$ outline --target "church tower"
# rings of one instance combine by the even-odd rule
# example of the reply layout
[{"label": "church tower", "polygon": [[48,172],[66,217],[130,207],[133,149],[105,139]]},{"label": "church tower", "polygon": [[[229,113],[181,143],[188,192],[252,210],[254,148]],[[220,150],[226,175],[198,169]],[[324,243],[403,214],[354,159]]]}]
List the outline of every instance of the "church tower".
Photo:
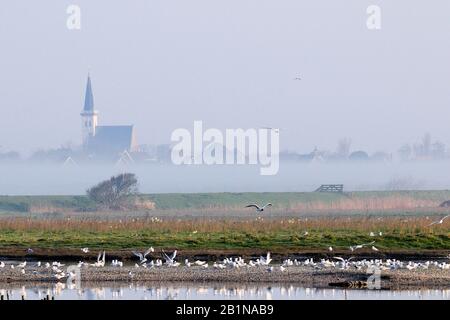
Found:
[{"label": "church tower", "polygon": [[82,141],[83,147],[86,147],[88,143],[90,138],[95,136],[96,132],[96,128],[98,124],[98,112],[94,110],[94,101],[91,83],[90,75],[88,74],[87,84],[86,88],[85,97],[84,107],[81,113],[82,129]]}]

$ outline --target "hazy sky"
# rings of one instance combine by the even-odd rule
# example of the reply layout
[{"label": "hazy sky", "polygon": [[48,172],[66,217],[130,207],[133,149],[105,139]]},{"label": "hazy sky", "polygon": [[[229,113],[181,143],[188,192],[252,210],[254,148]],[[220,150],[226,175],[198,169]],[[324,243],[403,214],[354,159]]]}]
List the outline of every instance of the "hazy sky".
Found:
[{"label": "hazy sky", "polygon": [[[340,137],[352,137],[354,147],[374,151],[381,149],[395,150],[403,143],[417,141],[426,131],[450,146],[449,120],[450,116],[450,1],[435,0],[432,5],[425,1],[379,1],[351,0],[347,1],[253,0],[200,0],[64,1],[56,0],[26,1],[3,1],[0,5],[0,143],[2,149],[33,150],[58,146],[70,141],[78,145],[81,139],[79,114],[83,105],[87,71],[91,71],[96,109],[100,110],[100,124],[132,124],[136,126],[138,143],[168,143],[172,130],[181,127],[191,128],[194,120],[203,120],[206,127],[228,128],[281,127],[281,147],[307,152],[315,146],[333,149]],[[366,28],[366,9],[372,3],[382,8],[382,29],[377,32]],[[81,6],[81,30],[68,31],[66,9],[71,3]],[[292,80],[299,75],[302,81]]]}]

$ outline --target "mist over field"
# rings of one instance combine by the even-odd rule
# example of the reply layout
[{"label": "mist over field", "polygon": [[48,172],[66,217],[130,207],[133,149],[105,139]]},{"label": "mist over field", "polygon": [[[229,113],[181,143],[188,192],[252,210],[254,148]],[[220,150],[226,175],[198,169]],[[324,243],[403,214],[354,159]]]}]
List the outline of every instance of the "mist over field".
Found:
[{"label": "mist over field", "polygon": [[435,162],[417,163],[281,163],[279,173],[273,176],[260,176],[258,165],[206,166],[177,166],[165,164],[137,165],[123,167],[111,165],[87,165],[83,166],[39,165],[35,164],[5,165],[0,166],[0,195],[77,195],[84,194],[87,188],[113,175],[123,172],[131,172],[136,174],[139,181],[139,190],[143,193],[183,193],[206,192],[278,192],[313,191],[322,184],[344,184],[344,191],[381,190],[401,190],[418,189],[423,190],[450,189],[450,162]]}]

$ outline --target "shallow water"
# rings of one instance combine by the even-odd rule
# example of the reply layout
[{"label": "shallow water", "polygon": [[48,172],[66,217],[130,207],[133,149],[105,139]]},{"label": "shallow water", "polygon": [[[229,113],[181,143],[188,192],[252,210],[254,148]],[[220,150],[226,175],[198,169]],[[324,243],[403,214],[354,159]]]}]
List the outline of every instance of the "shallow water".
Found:
[{"label": "shallow water", "polygon": [[275,300],[279,299],[328,300],[370,300],[374,299],[405,300],[409,299],[424,300],[450,300],[450,289],[444,290],[405,290],[399,291],[377,290],[322,289],[301,287],[275,284],[271,285],[240,285],[223,283],[217,284],[176,283],[172,284],[148,283],[143,284],[120,282],[97,285],[82,285],[78,288],[74,285],[68,285],[63,283],[53,284],[19,284],[6,287],[0,283],[0,295],[3,295],[3,299],[18,300],[22,299],[33,300],[48,298],[58,300],[118,300],[122,299],[135,300],[146,300],[193,299],[221,300],[234,299]]}]

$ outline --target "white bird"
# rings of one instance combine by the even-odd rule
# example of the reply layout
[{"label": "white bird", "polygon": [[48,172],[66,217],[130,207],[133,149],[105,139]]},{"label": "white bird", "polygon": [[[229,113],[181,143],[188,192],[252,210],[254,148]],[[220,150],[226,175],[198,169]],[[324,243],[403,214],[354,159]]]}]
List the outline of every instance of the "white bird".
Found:
[{"label": "white bird", "polygon": [[150,252],[154,252],[153,246],[152,248],[151,246],[148,250],[143,253],[138,252],[134,251],[131,252],[136,256],[139,257],[141,265],[147,261],[146,257]]},{"label": "white bird", "polygon": [[41,267],[41,263],[39,260],[36,264],[36,267],[39,268]]},{"label": "white bird", "polygon": [[263,265],[269,265],[272,260],[271,257],[270,252],[268,252],[266,256],[266,257],[261,256],[259,260],[260,264]]},{"label": "white bird", "polygon": [[123,267],[123,262],[116,259],[114,259],[113,261],[112,259],[111,266],[116,267]]},{"label": "white bird", "polygon": [[204,261],[196,260],[194,263],[199,266],[205,265],[207,263]]},{"label": "white bird", "polygon": [[185,259],[185,266],[190,267],[191,265],[191,264],[188,259]]},{"label": "white bird", "polygon": [[375,241],[372,241],[372,242],[364,244],[354,245],[356,246],[350,246],[350,250],[353,251],[357,249],[360,249],[366,246],[367,246],[371,245],[375,243]]},{"label": "white bird", "polygon": [[286,268],[282,266],[280,266],[280,271],[283,272],[284,272]]},{"label": "white bird", "polygon": [[429,226],[436,224],[443,224],[444,220],[450,216],[450,215],[448,215],[446,216],[441,219],[437,221],[435,221],[428,225]]},{"label": "white bird", "polygon": [[97,258],[97,262],[96,262],[92,264],[91,265],[91,266],[98,267],[104,267],[105,265],[106,260],[105,259],[105,252],[104,250],[102,255],[102,252],[99,252],[99,254]]},{"label": "white bird", "polygon": [[3,262],[4,261],[0,262],[0,268],[4,268],[5,267],[5,263]]},{"label": "white bird", "polygon": [[330,252],[333,251],[333,248],[330,246],[328,249]]},{"label": "white bird", "polygon": [[163,255],[166,261],[166,265],[167,264],[170,266],[174,266],[175,262],[175,260],[174,260],[176,256],[177,252],[177,250],[175,250],[172,254],[171,256],[167,255],[163,250]]},{"label": "white bird", "polygon": [[25,267],[27,263],[26,261],[23,262],[17,265],[18,268],[25,268]]},{"label": "white bird", "polygon": [[378,249],[374,246],[372,246],[372,250],[375,251],[379,251],[379,249]]},{"label": "white bird", "polygon": [[272,205],[271,203],[267,203],[267,204],[261,207],[256,204],[251,204],[246,206],[246,208],[250,208],[251,207],[255,208],[257,212],[263,212],[267,207],[271,207]]},{"label": "white bird", "polygon": [[89,253],[89,248],[85,247],[87,248],[83,248],[80,250],[84,253]]}]

